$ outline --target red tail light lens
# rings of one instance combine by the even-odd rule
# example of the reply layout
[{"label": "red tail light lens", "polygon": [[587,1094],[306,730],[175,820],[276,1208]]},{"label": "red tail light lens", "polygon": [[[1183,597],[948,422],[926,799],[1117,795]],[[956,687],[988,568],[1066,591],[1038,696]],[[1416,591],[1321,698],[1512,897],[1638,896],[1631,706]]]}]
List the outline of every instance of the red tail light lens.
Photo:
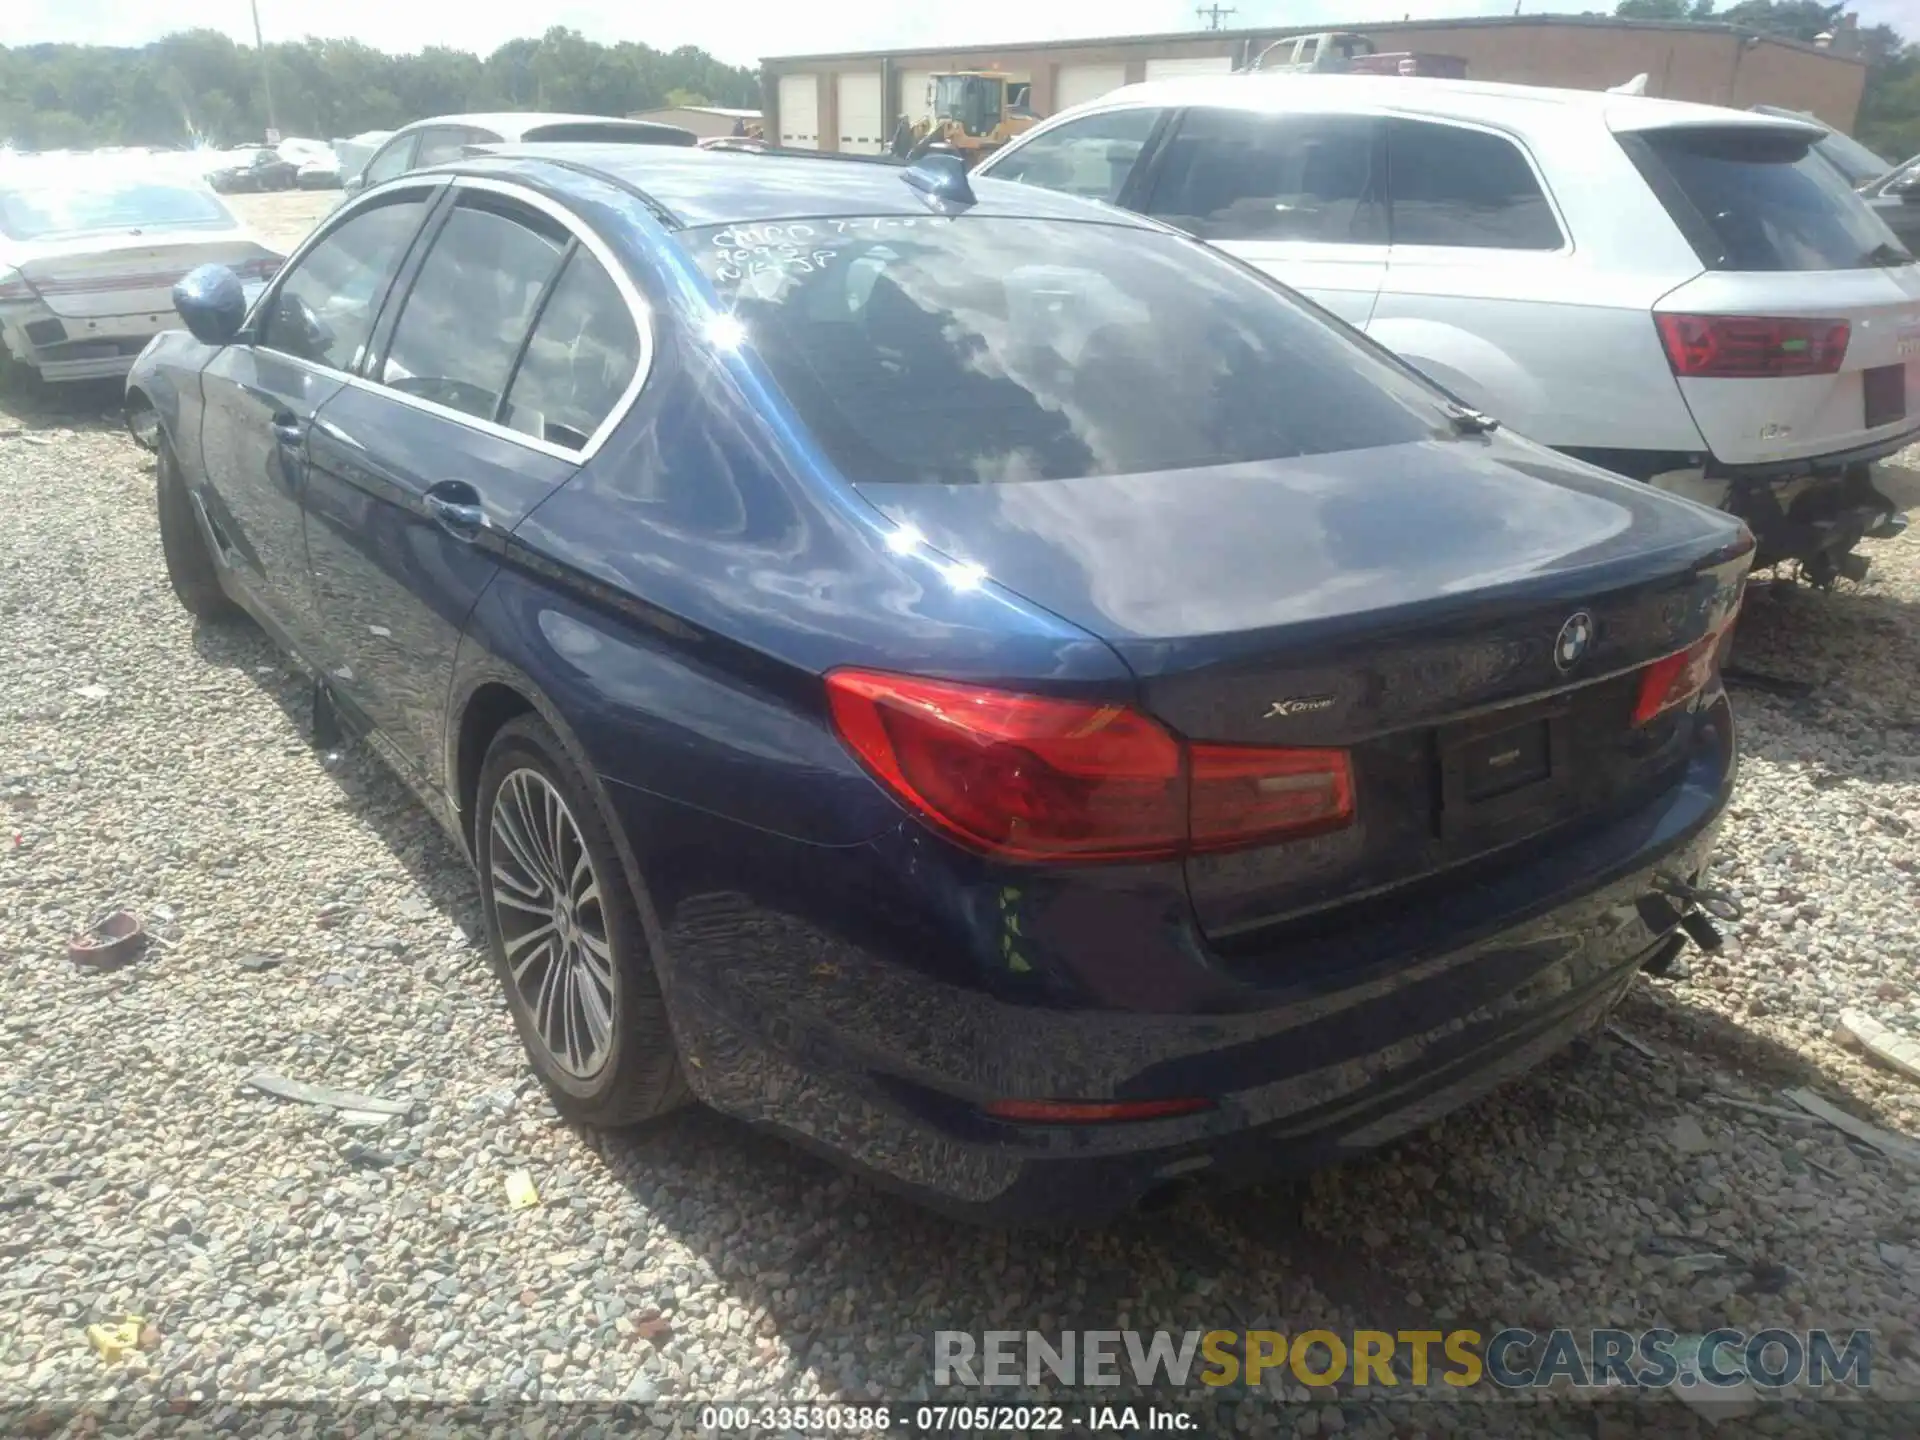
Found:
[{"label": "red tail light lens", "polygon": [[1738,608],[1723,624],[1686,649],[1653,662],[1642,671],[1641,685],[1632,723],[1636,727],[1642,726],[1671,710],[1688,704],[1705,689],[1729,648]]},{"label": "red tail light lens", "polygon": [[1103,706],[927,679],[862,671],[837,671],[826,678],[831,715],[842,739],[898,798],[928,821],[973,848],[1012,859],[1038,861],[1158,859],[1295,837],[1351,822],[1354,810],[1351,765],[1345,751],[1184,745],[1157,722],[1125,706]]},{"label": "red tail light lens", "polygon": [[1267,837],[1297,838],[1345,826],[1354,818],[1354,787],[1350,755],[1341,749],[1274,749],[1197,745],[1191,748],[1191,841],[1195,850],[1236,847]]},{"label": "red tail light lens", "polygon": [[1673,373],[1680,378],[1778,378],[1838,373],[1847,349],[1851,328],[1845,320],[1657,314],[1656,323]]}]

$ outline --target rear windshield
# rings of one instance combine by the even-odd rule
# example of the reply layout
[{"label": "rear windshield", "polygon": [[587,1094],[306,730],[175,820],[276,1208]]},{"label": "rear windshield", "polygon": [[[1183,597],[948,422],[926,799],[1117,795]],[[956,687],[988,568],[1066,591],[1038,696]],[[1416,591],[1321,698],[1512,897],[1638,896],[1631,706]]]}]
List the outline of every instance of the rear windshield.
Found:
[{"label": "rear windshield", "polygon": [[694,146],[699,138],[691,131],[669,125],[583,122],[560,122],[531,128],[521,137],[526,141],[544,143],[607,143]]},{"label": "rear windshield", "polygon": [[993,483],[1203,467],[1385,446],[1430,436],[1441,422],[1439,394],[1276,286],[1197,242],[1132,227],[1002,218],[925,216],[824,220],[689,230],[680,236],[745,330],[745,339],[842,473],[855,482]]},{"label": "rear windshield", "polygon": [[1733,271],[1823,271],[1912,262],[1910,256],[1835,168],[1813,152],[1807,139],[1750,126],[1724,129],[1682,129],[1644,132],[1622,137],[1622,143],[1707,267]]},{"label": "rear windshield", "polygon": [[10,178],[0,182],[0,232],[14,240],[37,240],[87,232],[231,226],[236,222],[213,193],[192,187],[132,179],[23,183]]}]

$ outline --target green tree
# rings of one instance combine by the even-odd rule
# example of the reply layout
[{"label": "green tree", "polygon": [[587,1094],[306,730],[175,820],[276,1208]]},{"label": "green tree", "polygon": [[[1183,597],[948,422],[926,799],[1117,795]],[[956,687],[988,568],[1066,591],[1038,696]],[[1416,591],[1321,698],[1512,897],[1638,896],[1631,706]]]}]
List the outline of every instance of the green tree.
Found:
[{"label": "green tree", "polygon": [[1713,18],[1714,0],[1621,0],[1614,13],[1621,18],[1672,21],[1705,21]]}]

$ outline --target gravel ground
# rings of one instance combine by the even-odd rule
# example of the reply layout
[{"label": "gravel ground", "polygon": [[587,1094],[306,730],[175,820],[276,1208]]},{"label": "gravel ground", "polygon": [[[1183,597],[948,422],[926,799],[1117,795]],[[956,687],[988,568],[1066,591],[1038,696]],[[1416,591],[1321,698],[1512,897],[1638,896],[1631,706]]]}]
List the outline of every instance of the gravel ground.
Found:
[{"label": "gravel ground", "polygon": [[[476,887],[450,844],[367,752],[323,755],[305,741],[303,684],[248,626],[195,630],[167,590],[153,527],[151,469],[89,392],[0,407],[0,1084],[0,1404],[159,1396],[709,1399],[910,1396],[926,1383],[935,1328],[1376,1328],[1525,1325],[1873,1327],[1877,1386],[1920,1393],[1920,1173],[1851,1146],[1836,1130],[1724,1103],[1782,1104],[1781,1088],[1804,1083],[1882,1126],[1920,1135],[1920,1085],[1868,1063],[1833,1037],[1843,1006],[1920,1036],[1920,540],[1876,544],[1866,585],[1752,600],[1739,639],[1740,665],[1820,682],[1809,699],[1738,693],[1745,766],[1715,874],[1748,908],[1720,958],[1694,958],[1690,977],[1638,985],[1613,1035],[1382,1154],[1287,1186],[1188,1201],[1173,1213],[1073,1235],[958,1230],[768,1138],[699,1110],[640,1135],[598,1136],[561,1125],[531,1081],[480,946]],[[1337,1394],[1289,1389],[1285,1408],[1192,1391],[1203,1433],[1406,1435],[1453,1428],[1447,1405],[1400,1425]],[[102,976],[69,965],[65,938],[114,904],[148,916],[162,942],[137,964]],[[259,1069],[409,1103],[407,1116],[371,1129],[243,1087]],[[148,1346],[110,1365],[88,1346],[87,1324],[145,1316]],[[526,1170],[542,1203],[515,1211],[504,1182]],[[267,197],[276,214],[333,197]]]}]

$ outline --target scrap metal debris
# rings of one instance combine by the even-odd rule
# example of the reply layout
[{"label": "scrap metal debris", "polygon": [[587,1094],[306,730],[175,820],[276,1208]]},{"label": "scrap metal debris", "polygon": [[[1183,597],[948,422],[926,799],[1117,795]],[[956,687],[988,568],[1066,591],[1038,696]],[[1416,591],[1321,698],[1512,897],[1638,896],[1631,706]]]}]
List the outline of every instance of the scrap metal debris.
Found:
[{"label": "scrap metal debris", "polygon": [[1840,1017],[1840,1032],[1843,1037],[1880,1062],[1912,1078],[1920,1079],[1920,1042],[1891,1030],[1872,1017],[1856,1010],[1842,1010]]},{"label": "scrap metal debris", "polygon": [[1838,1108],[1807,1089],[1799,1088],[1784,1092],[1787,1098],[1797,1105],[1831,1125],[1892,1159],[1920,1168],[1920,1143],[1862,1120]]},{"label": "scrap metal debris", "polygon": [[273,1071],[260,1070],[247,1077],[246,1085],[277,1097],[342,1112],[375,1113],[390,1116],[406,1115],[413,1108],[411,1101],[394,1101],[337,1088],[310,1085],[289,1079]]},{"label": "scrap metal debris", "polygon": [[1607,1032],[1647,1059],[1658,1060],[1660,1056],[1653,1048],[1618,1024],[1614,1023],[1607,1026]]},{"label": "scrap metal debris", "polygon": [[136,959],[145,949],[149,938],[143,923],[132,911],[112,909],[94,921],[89,927],[72,937],[68,944],[68,957],[74,964],[97,970],[116,969]]}]

